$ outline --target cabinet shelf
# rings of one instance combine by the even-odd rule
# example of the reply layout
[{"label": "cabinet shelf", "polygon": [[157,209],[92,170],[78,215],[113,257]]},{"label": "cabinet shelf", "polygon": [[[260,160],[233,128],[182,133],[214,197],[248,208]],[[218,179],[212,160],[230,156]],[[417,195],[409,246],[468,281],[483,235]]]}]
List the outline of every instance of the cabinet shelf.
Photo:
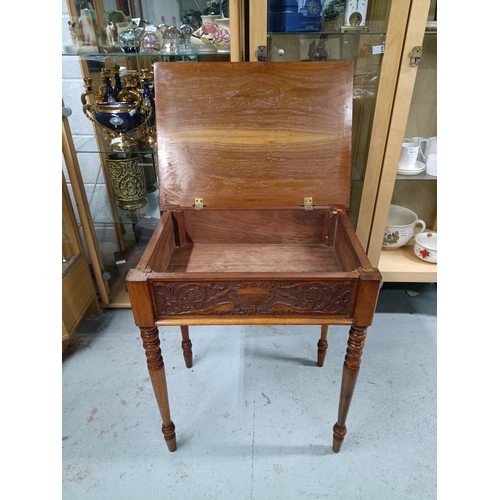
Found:
[{"label": "cabinet shelf", "polygon": [[99,209],[94,212],[92,219],[94,222],[102,225],[127,224],[136,224],[140,219],[154,217],[159,219],[160,215],[159,210],[158,195],[155,189],[155,192],[149,193],[146,197],[146,204],[141,208],[131,211],[124,210],[116,206],[116,210],[114,212],[113,209],[112,204],[117,204],[116,200],[112,199],[108,199]]},{"label": "cabinet shelf", "polygon": [[196,48],[191,50],[187,50],[175,52],[161,52],[147,53],[143,52],[133,53],[126,53],[121,51],[111,52],[102,52],[98,51],[92,52],[78,52],[62,51],[62,57],[75,57],[79,59],[93,61],[103,61],[107,58],[129,57],[142,59],[143,58],[168,58],[179,57],[190,58],[195,61],[198,58],[219,58],[222,60],[229,60],[229,53],[202,51],[198,51]]},{"label": "cabinet shelf", "polygon": [[298,36],[302,37],[307,36],[318,36],[324,34],[330,35],[350,37],[359,36],[368,36],[385,35],[385,32],[380,30],[374,31],[356,31],[342,32],[337,30],[329,31],[325,31],[321,30],[321,31],[290,32],[268,32],[268,36]]},{"label": "cabinet shelf", "polygon": [[381,253],[378,268],[382,275],[383,281],[388,282],[437,282],[437,264],[425,262],[417,258],[414,253],[412,245],[407,245],[400,248],[387,250],[383,249]]},{"label": "cabinet shelf", "polygon": [[430,175],[424,172],[423,172],[416,175],[410,175],[412,176],[398,174],[396,178],[397,181],[437,181],[437,177],[435,176]]},{"label": "cabinet shelf", "polygon": [[[267,33],[268,37],[283,36],[311,37],[318,36],[323,34],[335,36],[340,36],[348,38],[360,36],[364,37],[375,36],[385,36],[386,32],[384,30],[364,31],[348,31],[344,32],[337,30],[319,30],[321,31],[285,32],[280,32],[268,31]],[[428,28],[425,32],[425,36],[437,36],[437,29]]]},{"label": "cabinet shelf", "polygon": [[[75,148],[76,154],[97,154],[101,153],[106,154],[111,154],[119,151],[113,151],[110,146],[99,146],[97,143],[95,138],[90,138],[82,142]],[[144,145],[143,147],[139,146],[139,147],[130,151],[141,155],[145,157],[152,156],[155,152],[153,148]]]}]

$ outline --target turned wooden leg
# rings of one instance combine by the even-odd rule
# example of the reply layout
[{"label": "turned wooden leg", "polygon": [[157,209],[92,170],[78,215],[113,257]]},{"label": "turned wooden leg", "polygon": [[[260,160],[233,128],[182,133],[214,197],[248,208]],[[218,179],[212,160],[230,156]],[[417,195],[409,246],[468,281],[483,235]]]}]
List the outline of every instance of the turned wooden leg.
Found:
[{"label": "turned wooden leg", "polygon": [[340,397],[339,403],[338,420],[333,429],[333,451],[338,454],[347,431],[345,424],[354,391],[361,362],[362,353],[367,331],[367,327],[358,327],[352,326],[350,329],[345,359],[343,367],[342,381]]},{"label": "turned wooden leg", "polygon": [[327,339],[328,325],[321,325],[321,335],[319,340],[317,344],[318,351],[317,352],[317,365],[321,368],[324,364],[324,362],[328,345]]},{"label": "turned wooden leg", "polygon": [[189,337],[189,330],[188,326],[181,326],[182,342],[182,347],[185,364],[187,368],[191,368],[193,366],[192,355],[192,345],[191,341]]},{"label": "turned wooden leg", "polygon": [[150,377],[155,395],[162,419],[162,432],[170,452],[176,451],[176,440],[175,427],[171,419],[165,373],[162,355],[161,354],[160,343],[157,326],[150,328],[140,328],[141,332],[141,336],[147,360],[147,364]]}]

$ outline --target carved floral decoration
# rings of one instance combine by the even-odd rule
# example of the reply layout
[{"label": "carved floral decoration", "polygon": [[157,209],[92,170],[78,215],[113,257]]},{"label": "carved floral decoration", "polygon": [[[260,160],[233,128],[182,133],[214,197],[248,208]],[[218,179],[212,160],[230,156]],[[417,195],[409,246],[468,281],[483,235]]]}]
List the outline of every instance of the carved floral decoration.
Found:
[{"label": "carved floral decoration", "polygon": [[170,282],[166,281],[152,282],[156,311],[159,316],[196,315],[230,315],[234,316],[257,315],[293,315],[297,314],[324,315],[348,315],[353,301],[353,283],[349,281],[278,281],[265,280],[259,281]]}]

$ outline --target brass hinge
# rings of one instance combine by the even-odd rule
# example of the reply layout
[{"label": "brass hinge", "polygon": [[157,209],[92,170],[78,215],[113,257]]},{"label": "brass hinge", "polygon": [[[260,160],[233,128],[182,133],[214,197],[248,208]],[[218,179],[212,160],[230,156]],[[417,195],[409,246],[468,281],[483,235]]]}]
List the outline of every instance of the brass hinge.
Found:
[{"label": "brass hinge", "polygon": [[195,198],[194,201],[194,205],[195,210],[202,210],[205,205],[204,202],[203,198]]},{"label": "brass hinge", "polygon": [[314,207],[313,202],[313,198],[311,197],[304,197],[303,200],[303,206],[305,210],[313,210]]},{"label": "brass hinge", "polygon": [[410,62],[411,66],[417,66],[420,62],[420,61],[422,54],[422,46],[415,46],[412,50],[410,58]]},{"label": "brass hinge", "polygon": [[263,45],[264,46],[258,46],[257,55],[257,61],[262,62],[268,61],[267,60],[267,54],[268,56],[267,50],[267,46]]}]

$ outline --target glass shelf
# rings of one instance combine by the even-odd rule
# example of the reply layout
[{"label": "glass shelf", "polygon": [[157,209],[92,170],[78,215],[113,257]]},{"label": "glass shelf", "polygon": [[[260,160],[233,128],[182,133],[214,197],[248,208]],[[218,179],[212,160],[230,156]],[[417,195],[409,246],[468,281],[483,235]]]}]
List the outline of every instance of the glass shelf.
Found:
[{"label": "glass shelf", "polygon": [[[95,138],[90,138],[83,142],[76,147],[75,150],[77,154],[94,154],[98,153],[109,154],[115,153],[120,151],[114,151],[108,146],[102,146],[98,145]],[[144,145],[132,150],[135,153],[137,153],[146,158],[152,156],[156,151],[150,147]]]},{"label": "glass shelf", "polygon": [[399,181],[437,181],[437,177],[435,176],[430,175],[424,172],[418,174],[409,176],[410,175],[404,175],[398,174],[396,178]]},{"label": "glass shelf", "polygon": [[115,199],[109,199],[93,214],[93,218],[94,223],[105,224],[136,224],[140,219],[147,218],[160,218],[159,205],[157,192],[155,191],[146,195],[146,203],[144,207],[131,211],[120,209]]},{"label": "glass shelf", "polygon": [[195,61],[199,57],[215,56],[221,58],[229,59],[229,53],[218,52],[198,51],[197,49],[193,48],[194,49],[175,52],[162,52],[148,53],[144,52],[132,53],[126,53],[121,51],[111,52],[103,52],[99,51],[89,52],[80,52],[62,51],[62,57],[77,57],[84,60],[93,60],[102,61],[106,58],[111,57],[121,57],[144,58],[148,57],[155,58],[162,57],[160,58],[180,57],[191,58]]},{"label": "glass shelf", "polygon": [[329,30],[321,31],[289,32],[268,32],[268,36],[306,36],[310,37],[317,36],[324,34],[330,35],[351,37],[363,35],[362,36],[386,35],[384,31],[352,31],[344,32],[336,30],[328,31]]}]

